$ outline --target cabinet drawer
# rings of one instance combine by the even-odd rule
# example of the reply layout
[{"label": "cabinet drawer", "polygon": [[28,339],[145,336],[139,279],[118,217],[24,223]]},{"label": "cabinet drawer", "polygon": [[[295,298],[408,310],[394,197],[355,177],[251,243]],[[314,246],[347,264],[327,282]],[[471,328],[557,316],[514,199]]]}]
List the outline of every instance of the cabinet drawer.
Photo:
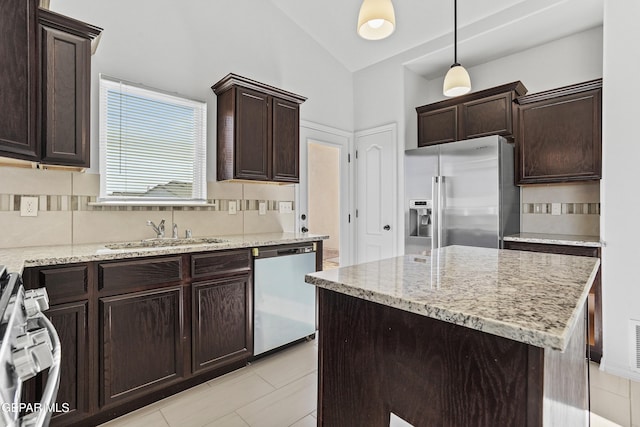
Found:
[{"label": "cabinet drawer", "polygon": [[564,245],[544,244],[538,243],[518,242],[504,241],[504,248],[507,249],[529,251],[548,253],[570,255],[595,257],[599,257],[599,248],[595,247],[588,247]]},{"label": "cabinet drawer", "polygon": [[137,260],[133,261],[106,263],[100,264],[98,268],[98,281],[99,289],[107,291],[129,289],[143,287],[151,285],[161,285],[180,281],[182,277],[182,262],[181,257],[168,257],[166,258]]},{"label": "cabinet drawer", "polygon": [[88,265],[73,265],[57,268],[45,268],[37,270],[37,284],[29,287],[46,287],[51,304],[56,304],[64,301],[77,300],[86,298],[87,288],[87,277]]},{"label": "cabinet drawer", "polygon": [[230,251],[200,254],[192,255],[191,260],[191,274],[193,278],[197,278],[235,274],[249,271],[251,267],[251,259],[249,250],[240,250],[238,251]]}]

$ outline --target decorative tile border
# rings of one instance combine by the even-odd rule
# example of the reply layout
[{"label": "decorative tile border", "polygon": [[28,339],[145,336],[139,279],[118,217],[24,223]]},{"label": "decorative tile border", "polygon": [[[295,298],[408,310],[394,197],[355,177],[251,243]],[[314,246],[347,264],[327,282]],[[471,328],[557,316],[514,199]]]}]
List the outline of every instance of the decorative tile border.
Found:
[{"label": "decorative tile border", "polygon": [[[561,215],[581,214],[582,215],[600,215],[600,203],[560,203],[561,207]],[[523,203],[522,208],[522,214],[551,214],[552,210],[552,203]]]},{"label": "decorative tile border", "polygon": [[[20,211],[21,197],[26,196],[39,197],[39,211],[213,211],[228,212],[229,208],[229,202],[236,201],[236,211],[258,211],[260,202],[265,202],[267,211],[278,212],[280,200],[254,200],[232,199],[207,199],[208,206],[101,206],[89,205],[97,201],[95,196],[44,195],[40,195],[26,194],[22,195],[6,194],[0,194],[0,212],[7,211]],[[295,202],[290,201],[294,209],[295,209]]]}]

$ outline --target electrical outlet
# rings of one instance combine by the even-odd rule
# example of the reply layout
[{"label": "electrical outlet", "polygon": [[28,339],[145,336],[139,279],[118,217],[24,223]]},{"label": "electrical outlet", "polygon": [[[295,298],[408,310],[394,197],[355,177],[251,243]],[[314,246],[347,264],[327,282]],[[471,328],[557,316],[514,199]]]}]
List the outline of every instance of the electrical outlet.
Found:
[{"label": "electrical outlet", "polygon": [[266,203],[264,202],[259,202],[259,215],[266,215]]},{"label": "electrical outlet", "polygon": [[292,213],[292,202],[279,202],[279,209],[280,213]]},{"label": "electrical outlet", "polygon": [[20,202],[20,216],[25,217],[29,216],[34,217],[38,215],[38,197],[26,196],[22,196]]},{"label": "electrical outlet", "polygon": [[236,201],[229,201],[228,211],[230,215],[234,215],[237,214],[237,206]]},{"label": "electrical outlet", "polygon": [[561,204],[559,203],[552,203],[551,206],[551,215],[561,215]]}]

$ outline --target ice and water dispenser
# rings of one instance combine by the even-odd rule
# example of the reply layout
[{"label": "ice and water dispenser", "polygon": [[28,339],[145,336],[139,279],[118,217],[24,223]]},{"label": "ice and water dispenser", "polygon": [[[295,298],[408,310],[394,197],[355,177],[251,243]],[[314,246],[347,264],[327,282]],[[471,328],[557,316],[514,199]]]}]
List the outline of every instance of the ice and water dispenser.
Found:
[{"label": "ice and water dispenser", "polygon": [[419,200],[409,200],[409,236],[414,237],[432,237],[432,200],[417,199]]}]

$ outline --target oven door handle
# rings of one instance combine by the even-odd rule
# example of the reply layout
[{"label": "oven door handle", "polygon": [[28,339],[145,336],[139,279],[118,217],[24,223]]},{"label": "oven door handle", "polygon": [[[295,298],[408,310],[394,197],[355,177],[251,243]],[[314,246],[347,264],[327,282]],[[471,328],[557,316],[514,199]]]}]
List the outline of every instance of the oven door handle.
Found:
[{"label": "oven door handle", "polygon": [[52,414],[59,386],[60,378],[61,352],[61,346],[58,334],[50,320],[43,313],[38,313],[30,318],[36,320],[39,325],[46,329],[50,338],[52,347],[52,363],[48,370],[47,381],[41,397],[39,410],[24,416],[20,421],[20,427],[42,427],[48,425]]}]

